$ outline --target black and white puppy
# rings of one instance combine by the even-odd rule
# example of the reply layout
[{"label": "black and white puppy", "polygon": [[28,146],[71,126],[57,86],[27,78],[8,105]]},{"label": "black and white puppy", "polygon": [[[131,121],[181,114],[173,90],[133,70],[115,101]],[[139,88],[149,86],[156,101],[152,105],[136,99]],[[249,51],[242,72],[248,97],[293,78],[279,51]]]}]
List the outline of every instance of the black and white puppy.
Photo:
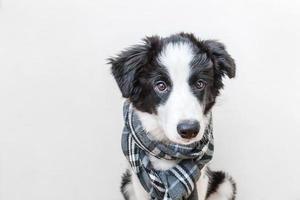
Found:
[{"label": "black and white puppy", "polygon": [[[182,144],[189,144],[201,140],[205,129],[208,124],[208,114],[211,110],[223,86],[222,78],[226,75],[230,78],[235,77],[235,62],[225,49],[224,45],[216,41],[211,40],[203,41],[198,40],[193,34],[180,33],[163,38],[157,36],[145,38],[143,44],[134,46],[122,52],[117,57],[109,59],[112,66],[112,72],[124,97],[129,99],[133,104],[144,128],[158,140],[165,142],[170,142]],[[199,200],[233,200],[235,197],[235,185],[233,181],[229,176],[222,172],[213,172],[207,167],[203,167],[200,179],[196,182]],[[124,175],[122,181],[121,190],[126,200],[144,200],[149,199],[149,196],[143,188],[135,174],[130,172],[130,167]],[[154,157],[150,157],[153,166],[158,170],[166,170],[176,165],[176,161],[161,160]]]}]

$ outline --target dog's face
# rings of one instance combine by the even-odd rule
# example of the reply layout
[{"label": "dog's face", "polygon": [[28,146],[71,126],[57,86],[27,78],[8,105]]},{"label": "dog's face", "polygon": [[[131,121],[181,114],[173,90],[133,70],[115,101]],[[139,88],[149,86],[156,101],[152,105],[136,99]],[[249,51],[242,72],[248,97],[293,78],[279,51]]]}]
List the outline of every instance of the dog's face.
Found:
[{"label": "dog's face", "polygon": [[131,101],[136,109],[144,127],[148,131],[155,137],[160,140],[168,140],[176,143],[187,144],[197,141],[201,139],[209,121],[210,110],[213,106],[221,88],[223,87],[222,79],[225,74],[230,78],[235,77],[235,63],[222,44],[215,41],[199,41],[191,34],[187,34],[181,33],[165,38],[154,37],[146,38],[143,44],[134,46],[128,49],[115,58],[109,59],[112,66],[112,72],[119,86],[123,96]]}]

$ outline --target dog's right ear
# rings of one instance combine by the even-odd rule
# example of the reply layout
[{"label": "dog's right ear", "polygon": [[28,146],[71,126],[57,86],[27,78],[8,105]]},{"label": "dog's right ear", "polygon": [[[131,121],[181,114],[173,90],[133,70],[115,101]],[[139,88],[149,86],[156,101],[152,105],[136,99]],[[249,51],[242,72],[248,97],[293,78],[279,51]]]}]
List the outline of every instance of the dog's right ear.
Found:
[{"label": "dog's right ear", "polygon": [[225,75],[226,75],[230,78],[234,78],[236,73],[236,65],[234,60],[227,51],[224,45],[224,44],[214,40],[207,40],[203,42],[207,47],[208,48],[214,62],[216,70],[221,77]]},{"label": "dog's right ear", "polygon": [[109,64],[112,64],[111,70],[114,77],[119,87],[124,98],[129,98],[133,94],[136,81],[136,75],[138,71],[139,71],[151,61],[149,60],[153,57],[153,53],[155,46],[159,43],[159,38],[155,36],[151,37],[148,37],[145,39],[143,44],[133,46],[123,51],[117,56],[113,58],[109,58]]}]

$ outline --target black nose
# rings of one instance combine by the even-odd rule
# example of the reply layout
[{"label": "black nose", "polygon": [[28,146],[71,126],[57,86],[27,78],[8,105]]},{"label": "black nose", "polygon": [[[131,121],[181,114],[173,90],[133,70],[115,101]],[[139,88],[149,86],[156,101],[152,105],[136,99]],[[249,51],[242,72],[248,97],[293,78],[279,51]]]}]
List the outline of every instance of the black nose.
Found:
[{"label": "black nose", "polygon": [[177,130],[181,137],[186,139],[190,139],[196,137],[199,131],[200,127],[200,125],[198,121],[192,120],[183,120],[185,121],[180,121],[180,122],[177,126]]}]

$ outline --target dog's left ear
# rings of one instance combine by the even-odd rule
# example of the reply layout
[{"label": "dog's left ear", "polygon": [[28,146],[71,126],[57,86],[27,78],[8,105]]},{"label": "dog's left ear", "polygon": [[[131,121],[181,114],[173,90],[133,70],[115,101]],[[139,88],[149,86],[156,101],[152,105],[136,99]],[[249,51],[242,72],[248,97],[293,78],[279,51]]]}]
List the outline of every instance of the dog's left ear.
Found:
[{"label": "dog's left ear", "polygon": [[225,46],[221,43],[213,40],[208,40],[204,42],[213,60],[215,67],[216,71],[222,76],[225,74],[230,78],[234,78],[236,73],[236,66],[234,60],[226,50]]},{"label": "dog's left ear", "polygon": [[147,37],[144,39],[142,44],[136,45],[129,48],[123,51],[117,56],[113,58],[108,59],[109,63],[112,67],[111,66],[111,71],[119,87],[123,97],[126,98],[136,97],[139,95],[140,89],[137,82],[138,76],[138,72],[143,68],[147,67],[147,65],[150,61],[154,54],[154,50],[158,47],[160,39],[156,35],[151,37]]}]

